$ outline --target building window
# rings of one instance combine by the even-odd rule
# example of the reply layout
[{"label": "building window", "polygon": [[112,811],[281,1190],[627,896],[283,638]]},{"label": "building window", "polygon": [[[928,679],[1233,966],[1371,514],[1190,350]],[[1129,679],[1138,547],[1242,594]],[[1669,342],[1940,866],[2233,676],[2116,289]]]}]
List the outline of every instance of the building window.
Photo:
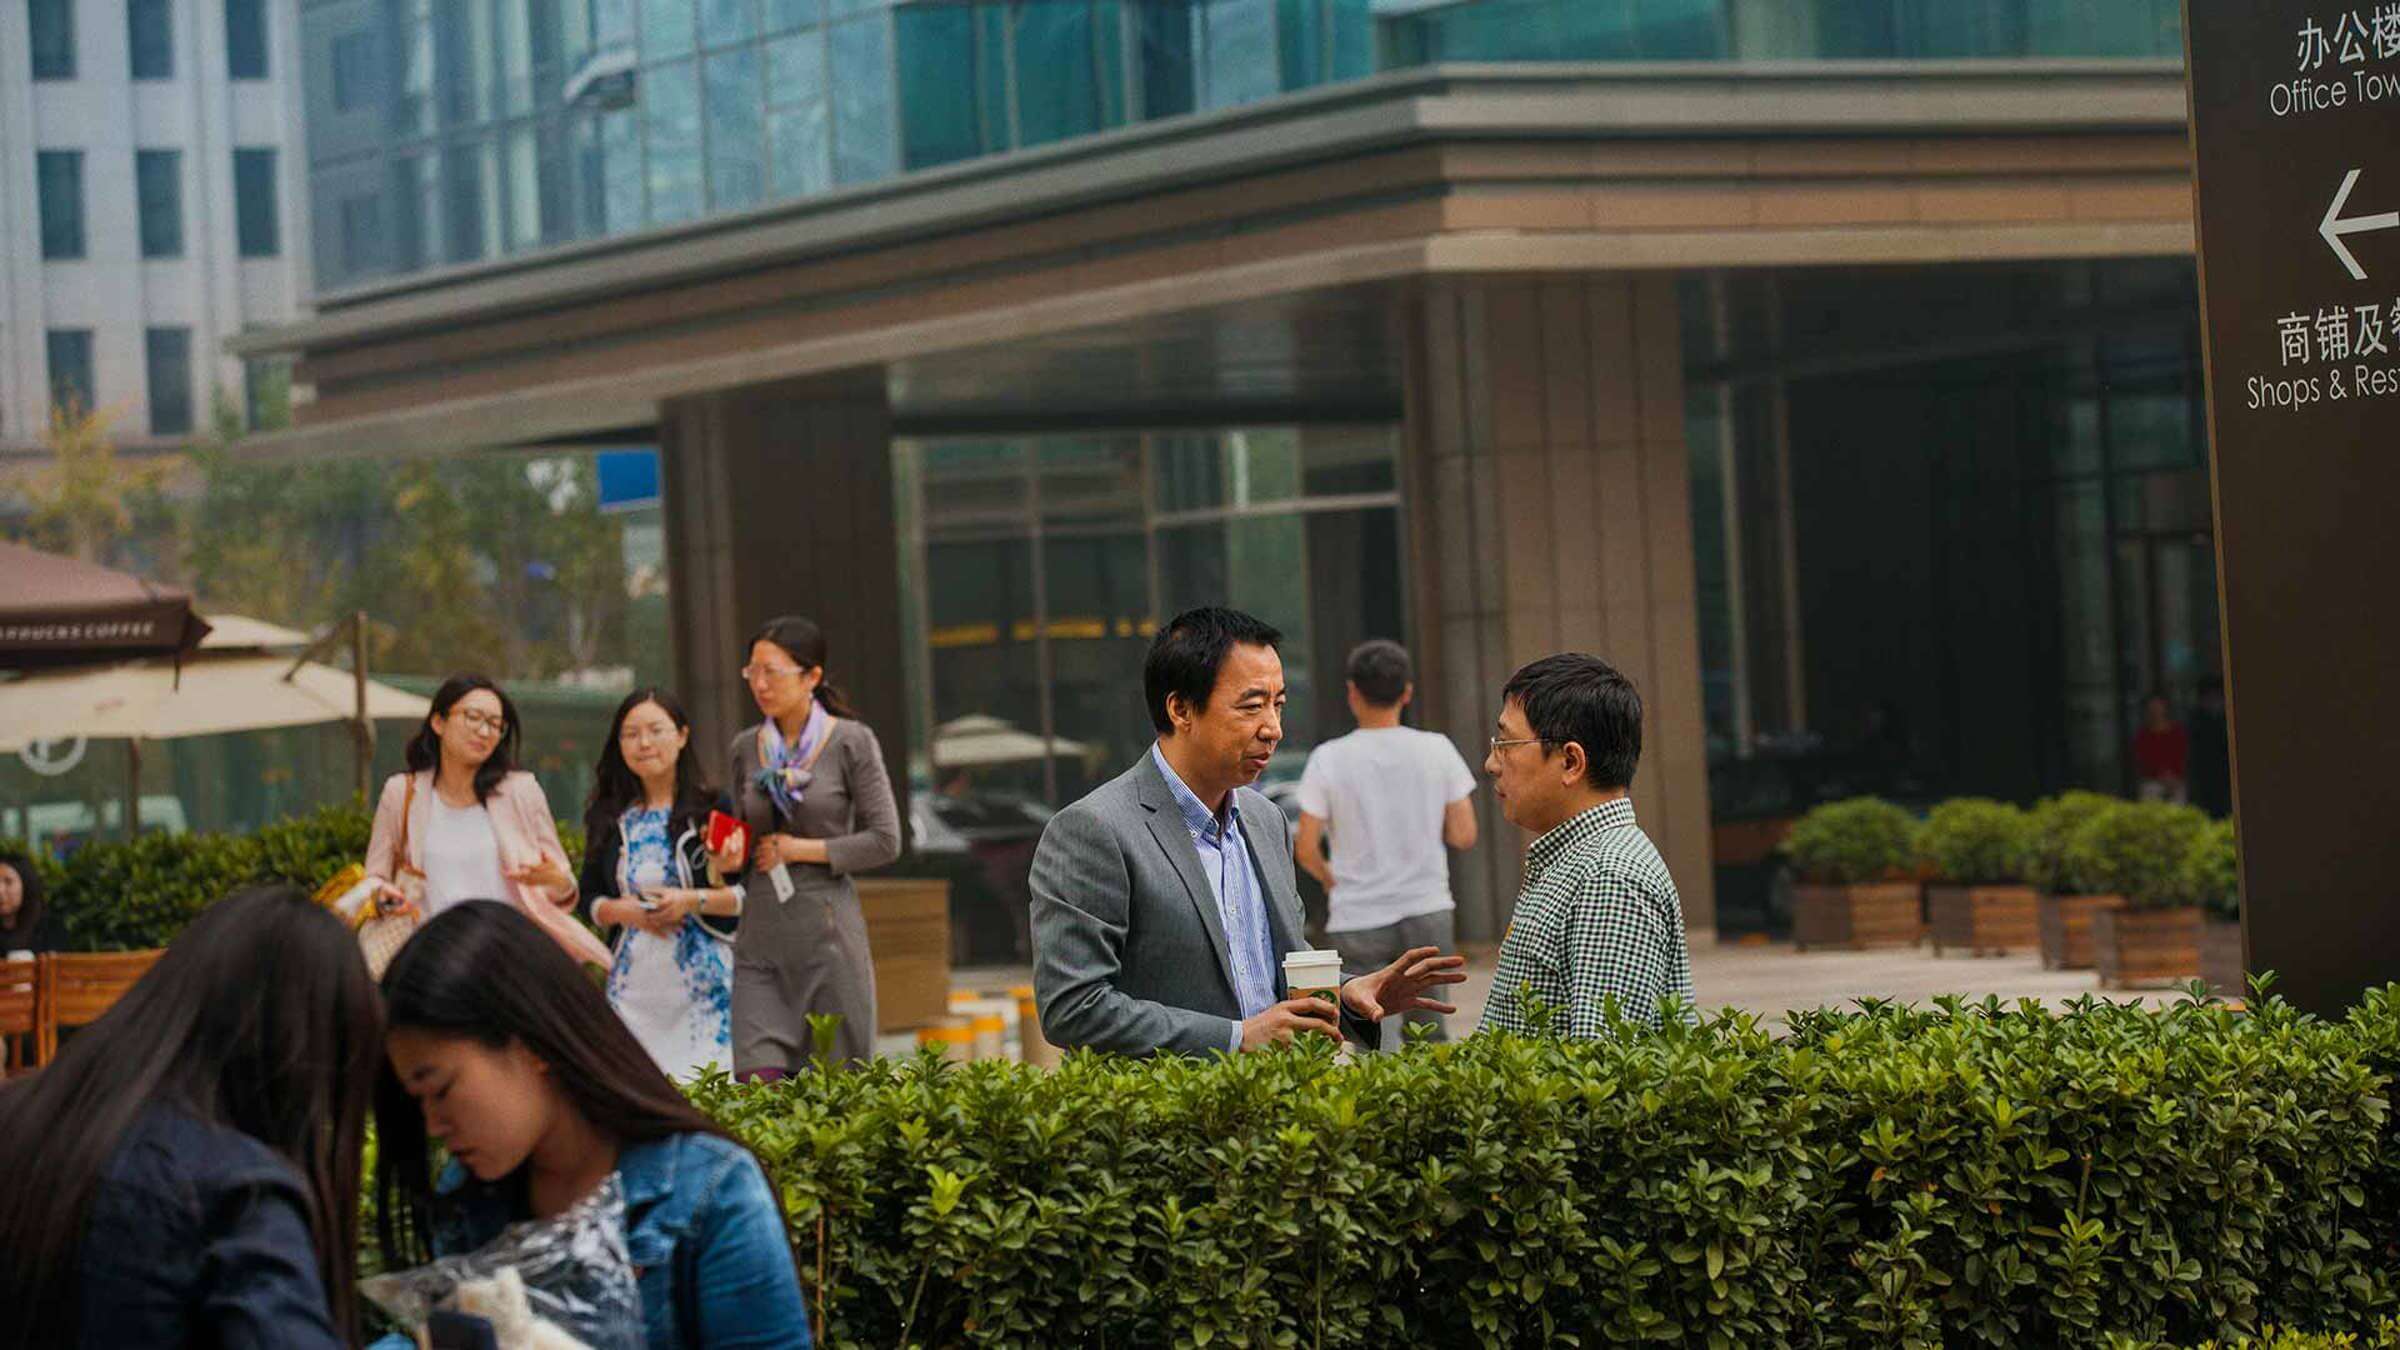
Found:
[{"label": "building window", "polygon": [[272,258],[280,255],[278,188],[276,178],[277,152],[271,148],[241,148],[234,151],[238,254],[244,258]]},{"label": "building window", "polygon": [[54,329],[47,332],[46,341],[51,401],[54,409],[88,412],[94,405],[96,394],[93,375],[93,341],[89,329]]},{"label": "building window", "polygon": [[193,424],[191,337],[188,327],[148,328],[144,336],[151,434],[163,437],[189,435]]},{"label": "building window", "polygon": [[39,81],[73,80],[76,75],[75,33],[73,11],[74,0],[29,0],[29,41],[33,79]]},{"label": "building window", "polygon": [[283,428],[290,424],[290,390],[292,365],[289,357],[248,358],[244,364],[245,427],[254,432]]},{"label": "building window", "polygon": [[176,150],[140,150],[136,152],[138,214],[142,257],[152,259],[180,258],[184,254],[184,241],[181,215],[180,152]]},{"label": "building window", "polygon": [[385,246],[383,200],[378,193],[343,198],[339,205],[339,226],[343,268],[346,276],[357,277],[380,271],[385,267]]},{"label": "building window", "polygon": [[375,65],[377,49],[376,36],[371,30],[341,35],[334,40],[332,51],[332,84],[334,108],[338,112],[348,112],[373,105],[379,96]]},{"label": "building window", "polygon": [[168,0],[129,0],[127,8],[131,77],[138,81],[173,79],[172,18]]},{"label": "building window", "polygon": [[264,0],[226,0],[227,61],[229,78],[236,80],[262,80],[268,78],[268,41]]},{"label": "building window", "polygon": [[37,172],[42,255],[46,260],[72,260],[86,257],[83,191],[83,152],[64,149],[37,151]]}]

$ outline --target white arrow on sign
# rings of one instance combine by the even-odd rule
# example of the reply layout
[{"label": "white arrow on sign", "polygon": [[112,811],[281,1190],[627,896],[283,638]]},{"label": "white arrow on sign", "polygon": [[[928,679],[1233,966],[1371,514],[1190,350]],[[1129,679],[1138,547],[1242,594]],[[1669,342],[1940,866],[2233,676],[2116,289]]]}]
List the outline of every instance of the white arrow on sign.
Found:
[{"label": "white arrow on sign", "polygon": [[2400,210],[2341,220],[2340,214],[2362,171],[2353,167],[2345,176],[2320,224],[2319,233],[2355,280],[2365,281],[2368,276],[2341,239],[2343,235],[2400,227]]}]

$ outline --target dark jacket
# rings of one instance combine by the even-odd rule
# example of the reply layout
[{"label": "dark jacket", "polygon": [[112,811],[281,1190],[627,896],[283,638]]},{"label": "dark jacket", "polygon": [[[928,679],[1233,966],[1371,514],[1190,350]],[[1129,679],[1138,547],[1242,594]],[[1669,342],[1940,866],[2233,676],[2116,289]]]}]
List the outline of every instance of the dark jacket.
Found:
[{"label": "dark jacket", "polygon": [[0,927],[0,959],[14,951],[28,951],[38,955],[58,951],[64,946],[56,915],[45,912],[31,924],[11,927]]},{"label": "dark jacket", "polygon": [[331,1322],[308,1219],[310,1201],[298,1173],[286,1160],[255,1139],[165,1106],[153,1106],[126,1133],[94,1194],[80,1252],[80,1344],[93,1347],[332,1347],[346,1344]]}]

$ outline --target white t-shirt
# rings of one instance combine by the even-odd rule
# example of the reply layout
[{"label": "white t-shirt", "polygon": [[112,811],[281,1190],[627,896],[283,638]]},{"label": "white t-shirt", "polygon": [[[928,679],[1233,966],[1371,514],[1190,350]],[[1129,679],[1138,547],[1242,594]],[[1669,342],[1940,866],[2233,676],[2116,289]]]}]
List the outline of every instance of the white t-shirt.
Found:
[{"label": "white t-shirt", "polygon": [[422,847],[422,863],[425,876],[425,915],[427,919],[460,902],[478,899],[510,901],[515,892],[503,873],[499,847],[487,810],[481,803],[462,808],[450,806],[434,794],[431,804],[430,823]]},{"label": "white t-shirt", "polygon": [[1448,737],[1407,727],[1360,729],[1317,747],[1309,757],[1299,786],[1300,809],[1327,822],[1334,882],[1327,931],[1338,932],[1383,927],[1408,918],[1453,909],[1443,829],[1446,807],[1471,795],[1476,784],[1471,772]]}]

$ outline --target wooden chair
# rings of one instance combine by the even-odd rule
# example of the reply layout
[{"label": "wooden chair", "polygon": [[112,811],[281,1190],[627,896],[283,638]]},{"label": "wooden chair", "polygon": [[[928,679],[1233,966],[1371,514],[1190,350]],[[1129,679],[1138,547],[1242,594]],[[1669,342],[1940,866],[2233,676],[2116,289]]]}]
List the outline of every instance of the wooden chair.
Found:
[{"label": "wooden chair", "polygon": [[0,1052],[0,1080],[29,1073],[43,1062],[38,1054],[41,961],[37,960],[0,960]]},{"label": "wooden chair", "polygon": [[58,953],[41,958],[43,973],[40,1000],[38,1062],[47,1064],[57,1053],[57,1031],[62,1027],[80,1027],[98,1020],[157,962],[164,949],[117,953]]}]

